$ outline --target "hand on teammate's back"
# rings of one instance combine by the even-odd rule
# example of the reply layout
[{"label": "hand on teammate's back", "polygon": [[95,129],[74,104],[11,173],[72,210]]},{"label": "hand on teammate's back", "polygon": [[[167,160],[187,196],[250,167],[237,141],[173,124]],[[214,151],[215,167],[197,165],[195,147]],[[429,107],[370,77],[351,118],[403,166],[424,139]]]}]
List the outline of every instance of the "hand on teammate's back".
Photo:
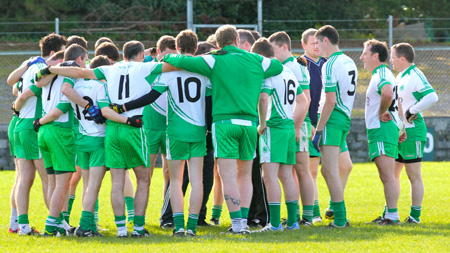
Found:
[{"label": "hand on teammate's back", "polygon": [[99,107],[91,104],[88,104],[83,112],[84,114],[89,113],[89,115],[93,118],[94,122],[98,124],[102,124],[106,122],[106,119],[102,114]]},{"label": "hand on teammate's back", "polygon": [[388,121],[392,120],[392,115],[387,111],[385,112],[384,113],[380,115],[380,121],[384,122],[388,122]]},{"label": "hand on teammate's back", "polygon": [[42,78],[47,75],[51,74],[50,69],[49,71],[50,66],[49,66],[39,69],[35,75],[34,81],[37,82]]},{"label": "hand on teammate's back", "polygon": [[126,124],[137,128],[141,128],[143,125],[142,115],[134,115],[136,116],[129,117],[127,120]]},{"label": "hand on teammate's back", "polygon": [[109,106],[109,108],[116,112],[117,113],[121,114],[122,113],[126,111],[123,109],[123,105],[121,104],[111,103]]},{"label": "hand on teammate's back", "polygon": [[45,65],[46,61],[45,63],[45,59],[44,59],[40,56],[36,56],[38,57],[32,57],[28,60],[27,65],[29,68],[32,64],[33,65],[37,63],[44,63]]}]

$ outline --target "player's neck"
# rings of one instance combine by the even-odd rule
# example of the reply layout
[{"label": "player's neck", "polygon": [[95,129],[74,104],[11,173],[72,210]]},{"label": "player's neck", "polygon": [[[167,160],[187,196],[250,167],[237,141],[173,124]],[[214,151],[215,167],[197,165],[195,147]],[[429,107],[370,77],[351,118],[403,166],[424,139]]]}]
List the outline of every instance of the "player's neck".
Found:
[{"label": "player's neck", "polygon": [[195,56],[193,54],[189,53],[183,53],[183,55],[188,56]]},{"label": "player's neck", "polygon": [[328,59],[332,54],[342,51],[340,50],[338,45],[330,45],[327,51],[327,55]]},{"label": "player's neck", "polygon": [[406,63],[406,64],[402,66],[401,70],[398,71],[401,72],[402,72],[409,68],[413,65],[415,64],[413,63]]},{"label": "player's neck", "polygon": [[293,56],[291,52],[290,51],[286,51],[288,52],[285,52],[281,54],[280,54],[279,58],[278,58],[280,62],[283,62],[287,59]]}]

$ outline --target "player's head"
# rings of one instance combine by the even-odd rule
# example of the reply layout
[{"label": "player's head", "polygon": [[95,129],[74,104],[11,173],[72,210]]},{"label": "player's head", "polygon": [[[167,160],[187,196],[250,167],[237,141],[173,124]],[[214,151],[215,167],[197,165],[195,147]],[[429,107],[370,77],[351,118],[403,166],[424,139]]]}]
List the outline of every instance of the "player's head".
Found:
[{"label": "player's head", "polygon": [[317,41],[317,44],[319,52],[321,56],[329,57],[328,49],[334,46],[338,46],[339,42],[339,34],[335,28],[333,26],[329,25],[324,25],[326,26],[321,27],[314,35]]},{"label": "player's head", "polygon": [[282,31],[281,32],[277,32],[273,34],[269,37],[269,40],[272,45],[274,49],[275,56],[278,60],[283,61],[289,57],[291,56],[291,40],[289,36],[286,32]]},{"label": "player's head", "polygon": [[215,34],[217,46],[220,48],[222,48],[229,45],[238,46],[239,44],[239,36],[235,26],[229,25],[223,25],[216,30]]},{"label": "player's head", "polygon": [[272,45],[267,38],[259,38],[253,45],[251,51],[265,57],[270,58],[275,58],[274,49]]},{"label": "player's head", "polygon": [[111,65],[111,63],[107,56],[101,55],[97,56],[95,56],[90,62],[90,68],[93,69],[98,68],[96,67]]},{"label": "player's head", "polygon": [[125,43],[123,47],[123,55],[125,60],[128,61],[138,61],[143,62],[144,58],[144,46],[141,42],[137,41],[130,41],[126,43]]},{"label": "player's head", "polygon": [[394,69],[398,71],[402,71],[408,67],[414,62],[415,54],[414,48],[408,43],[400,43],[393,45],[391,48],[391,55],[390,62],[391,62]]},{"label": "player's head", "polygon": [[88,48],[88,42],[82,37],[75,35],[73,35],[67,38],[67,47],[68,47],[73,44],[77,44],[81,46],[87,50]]},{"label": "player's head", "polygon": [[95,51],[102,43],[107,42],[113,43],[113,41],[109,38],[106,37],[102,37],[98,39],[95,44],[94,47]]},{"label": "player's head", "polygon": [[202,55],[211,51],[217,49],[216,46],[208,42],[202,42],[198,44],[197,52],[196,50],[195,55]]},{"label": "player's head", "polygon": [[110,42],[103,42],[105,43],[101,43],[96,49],[95,52],[95,56],[103,55],[108,57],[111,63],[112,64],[117,63],[115,62],[119,61],[120,55],[119,50],[116,45]]},{"label": "player's head", "polygon": [[249,30],[241,29],[237,30],[237,31],[239,35],[239,43],[238,48],[242,49],[248,52],[250,51],[255,41],[255,39],[252,34]]},{"label": "player's head", "polygon": [[191,30],[183,30],[177,35],[176,40],[176,47],[178,52],[182,54],[189,54],[194,55],[197,50],[197,46],[198,38],[196,34]]},{"label": "player's head", "polygon": [[255,30],[250,30],[250,31],[252,34],[255,40],[255,41],[259,39],[260,37],[261,39],[261,36],[259,32]]},{"label": "player's head", "polygon": [[86,62],[88,58],[88,54],[87,50],[83,47],[77,44],[73,44],[66,49],[64,55],[64,61],[73,61],[77,63],[81,68],[85,68],[86,66]]},{"label": "player's head", "polygon": [[304,49],[306,56],[314,58],[318,58],[319,56],[319,50],[317,46],[317,42],[314,36],[318,29],[310,28],[303,32],[301,40],[302,44],[302,48]]},{"label": "player's head", "polygon": [[364,44],[364,49],[362,54],[360,58],[363,62],[364,64],[364,68],[367,70],[372,71],[387,60],[389,53],[388,48],[386,42],[382,42],[375,39],[367,40]]},{"label": "player's head", "polygon": [[207,42],[211,43],[212,44],[216,47],[217,47],[217,43],[216,39],[215,34],[210,34],[212,35],[209,35],[206,41]]},{"label": "player's head", "polygon": [[46,60],[46,63],[51,66],[54,66],[63,61],[64,57],[65,50],[60,50],[52,55],[51,57]]},{"label": "player's head", "polygon": [[41,49],[41,56],[45,58],[51,56],[55,53],[61,50],[64,50],[66,46],[67,42],[66,36],[58,35],[54,33],[53,33],[46,36],[41,39],[39,45]]}]

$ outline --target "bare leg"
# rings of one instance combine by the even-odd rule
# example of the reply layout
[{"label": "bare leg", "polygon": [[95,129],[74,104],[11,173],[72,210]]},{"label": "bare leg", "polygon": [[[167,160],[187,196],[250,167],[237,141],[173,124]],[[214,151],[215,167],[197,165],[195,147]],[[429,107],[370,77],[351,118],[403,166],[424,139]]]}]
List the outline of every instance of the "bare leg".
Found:
[{"label": "bare leg", "polygon": [[399,193],[396,179],[395,178],[395,162],[394,158],[383,155],[380,155],[374,159],[375,162],[378,169],[380,178],[384,186],[384,190],[387,207],[391,209],[397,208],[397,204],[399,196]]},{"label": "bare leg", "polygon": [[62,210],[68,190],[70,185],[70,181],[73,173],[65,173],[63,174],[55,175],[56,183],[55,189],[51,199],[50,206],[50,210],[49,215],[53,217],[58,217]]},{"label": "bare leg", "polygon": [[45,203],[47,207],[49,209],[50,199],[48,195],[48,178],[47,173],[45,169],[45,165],[43,159],[39,159],[37,160],[33,160],[35,167],[41,179],[42,185],[43,194]]},{"label": "bare leg", "polygon": [[124,192],[125,176],[125,169],[110,169],[111,175],[112,185],[115,186],[111,188],[111,202],[113,209],[114,215],[117,216],[124,216],[125,208]]},{"label": "bare leg", "polygon": [[184,169],[185,160],[168,160],[168,164],[170,179],[170,201],[172,209],[172,213],[183,213],[184,209],[184,199],[182,189],[182,183],[183,179]]},{"label": "bare leg", "polygon": [[189,180],[191,187],[189,203],[189,213],[194,214],[199,214],[201,207],[203,199],[203,157],[194,157],[189,160],[188,165],[189,176]]},{"label": "bare leg", "polygon": [[237,181],[238,185],[241,199],[241,207],[245,207],[249,208],[250,206],[253,193],[253,187],[251,178],[252,176],[252,168],[253,160],[246,161],[238,160],[237,161],[237,170],[238,168]]},{"label": "bare leg", "polygon": [[95,206],[98,195],[102,182],[104,176],[106,172],[106,167],[104,166],[101,166],[97,167],[91,167],[88,175],[89,179],[85,181],[84,176],[83,178],[83,182],[87,184],[87,186],[85,194],[83,198],[83,209],[84,211],[88,211],[94,213],[95,209]]},{"label": "bare leg", "polygon": [[309,152],[296,152],[296,163],[294,166],[298,179],[299,183],[301,197],[303,205],[314,205],[314,183],[311,176],[309,168]]},{"label": "bare leg", "polygon": [[214,167],[214,187],[213,191],[214,191],[213,205],[218,205],[222,206],[223,204],[223,198],[222,185],[220,176],[218,172],[218,169],[217,162],[215,162]]},{"label": "bare leg", "polygon": [[339,154],[339,171],[340,177],[342,184],[343,191],[345,191],[346,185],[348,181],[349,176],[353,167],[353,164],[348,150]]},{"label": "bare leg", "polygon": [[[135,173],[136,177],[137,183],[135,198],[135,216],[145,216],[145,211],[147,207],[149,194],[150,180],[150,176],[151,172],[149,167],[145,167],[141,165],[133,169]],[[124,199],[123,197],[122,195],[122,199]]]},{"label": "bare leg", "polygon": [[422,202],[424,197],[424,185],[421,174],[421,162],[416,162],[418,163],[413,163],[405,164],[406,170],[409,180],[411,184],[411,195],[412,205],[415,206],[422,206]]},{"label": "bare leg", "polygon": [[23,214],[28,214],[29,202],[29,196],[30,190],[35,178],[35,172],[36,170],[33,161],[28,161],[22,158],[19,158],[20,176],[20,181],[18,187],[18,191],[16,197],[16,203],[19,216]]}]

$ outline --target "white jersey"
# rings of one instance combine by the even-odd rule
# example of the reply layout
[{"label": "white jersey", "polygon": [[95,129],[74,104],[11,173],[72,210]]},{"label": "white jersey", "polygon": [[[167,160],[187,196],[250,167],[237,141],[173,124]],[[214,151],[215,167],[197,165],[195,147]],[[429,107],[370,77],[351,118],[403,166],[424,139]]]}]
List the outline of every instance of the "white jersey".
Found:
[{"label": "white jersey", "polygon": [[[60,75],[56,75],[49,84],[42,88],[42,100],[43,112],[43,116],[47,114],[52,110],[58,106],[61,101],[67,100],[67,98],[63,98],[62,89],[65,77]],[[70,113],[66,112],[53,121],[54,122],[65,123],[69,122],[69,114]]]},{"label": "white jersey", "polygon": [[[40,97],[32,96],[26,100],[24,104],[20,110],[19,118],[24,119],[33,119],[41,116],[41,111],[36,111],[41,108],[40,103]],[[34,78],[39,69],[48,66],[43,63],[38,63],[30,66],[21,77],[22,80],[17,83],[17,88],[20,95],[31,87],[34,83]]]},{"label": "white jersey", "polygon": [[384,64],[374,69],[372,73],[372,77],[366,92],[365,119],[367,129],[375,129],[380,128],[380,124],[379,111],[381,99],[381,90],[384,85],[391,85],[394,91],[392,103],[388,110],[391,114],[395,123],[399,122],[398,107],[398,103],[397,88],[395,78],[391,71]]},{"label": "white jersey", "polygon": [[150,105],[155,111],[164,116],[167,116],[167,96],[164,94],[163,94],[154,102]]},{"label": "white jersey", "polygon": [[287,59],[283,62],[283,65],[287,67],[291,70],[302,89],[309,89],[310,77],[309,72],[306,67],[298,63],[295,57],[292,56]]},{"label": "white jersey", "polygon": [[[96,80],[78,79],[74,79],[70,78],[74,84],[73,88],[77,93],[91,104],[98,107],[98,101],[105,97],[105,88],[106,84],[102,82]],[[79,133],[87,136],[100,137],[105,137],[106,124],[99,124],[95,123],[93,119],[88,114],[84,115],[83,112],[84,109],[68,99],[68,98],[64,96],[60,101],[70,103],[74,110],[75,116],[79,122]]]},{"label": "white jersey", "polygon": [[320,99],[318,112],[321,113],[325,102],[326,97],[325,92],[336,92],[336,101],[335,110],[338,110],[342,112],[350,119],[355,97],[358,77],[358,70],[353,60],[349,57],[341,52],[337,52],[332,54],[326,63],[322,66],[322,81],[323,85]]},{"label": "white jersey", "polygon": [[[398,87],[398,95],[401,102],[404,115],[407,110],[419,102],[422,98],[431,93],[435,92],[425,76],[414,64],[412,66],[403,71],[399,73],[396,79]],[[411,128],[415,126],[414,121],[413,123],[409,123],[405,121],[406,128]],[[422,112],[419,111],[420,117],[422,117]]]},{"label": "white jersey", "polygon": [[[137,99],[151,91],[151,85],[155,79],[162,71],[162,63],[147,62],[149,63],[130,61],[127,62],[123,61],[110,66],[102,66],[95,69],[94,72],[99,80],[105,79],[107,84],[107,97],[111,103],[123,104]],[[123,113],[124,116],[129,117],[143,114],[144,107],[140,107]]]}]

